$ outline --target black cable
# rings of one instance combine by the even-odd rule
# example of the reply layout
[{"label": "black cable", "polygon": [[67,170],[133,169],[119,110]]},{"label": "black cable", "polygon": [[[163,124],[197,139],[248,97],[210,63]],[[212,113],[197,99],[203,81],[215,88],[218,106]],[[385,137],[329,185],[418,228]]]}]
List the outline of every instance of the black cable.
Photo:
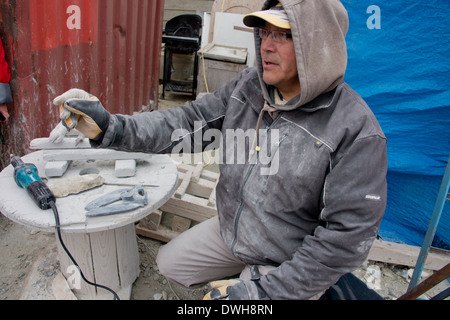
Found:
[{"label": "black cable", "polygon": [[109,291],[114,296],[115,300],[120,300],[120,299],[116,292],[109,288],[105,286],[91,282],[85,277],[81,269],[67,248],[64,243],[61,236],[60,224],[59,215],[55,202],[51,201],[50,204],[54,214],[56,223],[56,228],[59,240],[61,245],[73,263],[78,269],[82,278],[87,284]]}]

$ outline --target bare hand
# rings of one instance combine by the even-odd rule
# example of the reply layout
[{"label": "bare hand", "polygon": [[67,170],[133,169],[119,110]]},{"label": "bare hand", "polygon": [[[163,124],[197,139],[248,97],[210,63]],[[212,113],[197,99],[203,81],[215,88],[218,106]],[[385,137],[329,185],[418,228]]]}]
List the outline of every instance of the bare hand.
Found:
[{"label": "bare hand", "polygon": [[1,106],[0,104],[0,122],[6,121],[8,120],[10,116],[8,112],[6,104],[2,104]]}]

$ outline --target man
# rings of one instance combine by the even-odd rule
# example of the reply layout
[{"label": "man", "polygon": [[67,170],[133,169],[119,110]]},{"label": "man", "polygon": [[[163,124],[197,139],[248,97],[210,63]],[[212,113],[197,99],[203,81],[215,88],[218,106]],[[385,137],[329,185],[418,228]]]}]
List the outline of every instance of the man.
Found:
[{"label": "man", "polygon": [[[207,295],[206,299],[317,299],[342,277],[360,266],[366,258],[377,233],[386,206],[386,138],[368,105],[343,81],[347,60],[345,38],[348,27],[347,12],[338,0],[283,1],[266,1],[263,11],[246,16],[244,21],[247,26],[255,28],[257,67],[248,69],[216,91],[192,103],[166,111],[140,114],[135,116],[110,115],[96,98],[82,91],[71,90],[53,101],[79,117],[77,129],[89,138],[93,146],[130,151],[168,153],[196,135],[200,129],[204,134],[209,129],[220,130],[223,151],[219,182],[216,189],[218,216],[194,227],[161,248],[157,260],[160,272],[173,281],[189,287],[241,274],[239,279],[215,282],[213,291]],[[237,132],[248,133],[244,149],[236,152],[245,154],[245,162],[234,161]],[[185,135],[171,135],[181,128]]]}]

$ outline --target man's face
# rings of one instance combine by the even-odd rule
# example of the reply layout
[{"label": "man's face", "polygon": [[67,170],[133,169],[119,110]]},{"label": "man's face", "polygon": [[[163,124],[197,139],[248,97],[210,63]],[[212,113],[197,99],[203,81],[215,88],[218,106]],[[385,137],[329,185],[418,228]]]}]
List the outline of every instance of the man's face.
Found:
[{"label": "man's face", "polygon": [[[300,93],[300,85],[298,75],[296,57],[292,38],[288,38],[286,42],[275,42],[271,34],[265,39],[261,39],[261,51],[263,71],[263,79],[266,84],[277,87],[287,101]],[[290,30],[276,27],[266,22],[265,29],[271,31],[278,30],[290,33]]]}]

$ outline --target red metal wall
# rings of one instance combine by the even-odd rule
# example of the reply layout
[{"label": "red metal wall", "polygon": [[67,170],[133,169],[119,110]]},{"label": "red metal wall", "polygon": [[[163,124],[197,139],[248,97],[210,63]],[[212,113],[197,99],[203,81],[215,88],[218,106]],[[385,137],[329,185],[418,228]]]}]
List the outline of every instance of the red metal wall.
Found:
[{"label": "red metal wall", "polygon": [[51,103],[53,98],[71,88],[81,88],[97,96],[111,113],[131,114],[136,111],[141,111],[144,107],[155,108],[158,96],[159,70],[164,0],[0,0],[1,20],[0,34],[12,72],[11,86],[15,103],[9,106],[11,118],[7,123],[0,124],[0,129],[6,139],[6,146],[1,146],[1,156],[0,169],[9,163],[9,154],[23,155],[29,152],[28,147],[31,140],[41,137],[47,137],[59,120],[59,112]]}]

